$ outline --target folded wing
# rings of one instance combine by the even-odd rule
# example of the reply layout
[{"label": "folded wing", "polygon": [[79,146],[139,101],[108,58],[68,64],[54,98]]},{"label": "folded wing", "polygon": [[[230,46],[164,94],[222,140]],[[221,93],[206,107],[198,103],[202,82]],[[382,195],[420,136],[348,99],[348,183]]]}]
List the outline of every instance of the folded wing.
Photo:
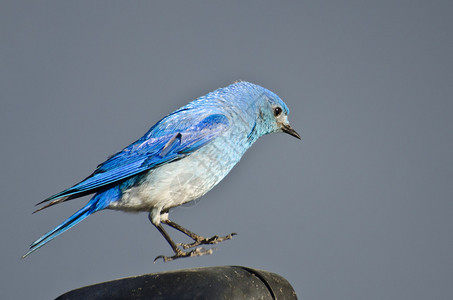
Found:
[{"label": "folded wing", "polygon": [[[50,201],[47,205],[37,210],[37,211],[61,202],[76,198],[97,192],[101,188],[117,184],[126,179],[149,170],[185,157],[204,146],[223,133],[229,127],[229,119],[223,114],[199,115],[192,113],[191,118],[188,120],[183,118],[183,122],[177,123],[177,116],[173,114],[166,117],[156,124],[145,136],[113,156],[103,163],[88,177],[76,185],[50,197],[39,203],[40,204]],[[173,126],[162,126],[170,123]]]}]

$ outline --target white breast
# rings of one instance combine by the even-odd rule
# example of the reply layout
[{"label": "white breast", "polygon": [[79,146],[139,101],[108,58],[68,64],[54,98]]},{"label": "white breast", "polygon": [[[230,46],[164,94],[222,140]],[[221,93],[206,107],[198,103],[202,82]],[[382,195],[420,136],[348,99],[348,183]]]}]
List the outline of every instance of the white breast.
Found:
[{"label": "white breast", "polygon": [[169,163],[150,171],[138,184],[124,191],[121,199],[109,205],[111,209],[131,211],[149,211],[153,208],[168,209],[196,199],[202,196],[206,193],[225,177],[232,168],[239,160],[245,151],[236,145],[225,145],[225,142],[219,139],[186,157],[180,160]]}]

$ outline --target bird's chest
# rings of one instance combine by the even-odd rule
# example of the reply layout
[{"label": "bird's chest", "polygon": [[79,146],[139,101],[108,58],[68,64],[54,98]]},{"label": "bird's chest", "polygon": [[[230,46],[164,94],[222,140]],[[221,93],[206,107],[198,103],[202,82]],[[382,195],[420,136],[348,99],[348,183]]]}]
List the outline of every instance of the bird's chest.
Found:
[{"label": "bird's chest", "polygon": [[238,143],[230,143],[228,138],[219,138],[209,144],[186,157],[179,160],[164,165],[152,170],[143,176],[137,184],[123,192],[122,198],[117,204],[119,209],[140,210],[149,210],[154,207],[160,207],[163,209],[171,208],[196,199],[202,196],[206,193],[222,180],[239,160],[246,150]]}]

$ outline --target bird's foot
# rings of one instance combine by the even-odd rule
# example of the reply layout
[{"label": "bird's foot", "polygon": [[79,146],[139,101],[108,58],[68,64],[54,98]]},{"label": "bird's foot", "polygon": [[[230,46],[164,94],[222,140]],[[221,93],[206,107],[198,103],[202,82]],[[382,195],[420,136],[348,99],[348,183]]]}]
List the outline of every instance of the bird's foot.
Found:
[{"label": "bird's foot", "polygon": [[215,249],[216,248],[212,248],[207,250],[201,247],[195,249],[188,252],[185,252],[179,249],[175,250],[175,255],[170,257],[161,255],[156,257],[154,260],[154,264],[157,260],[161,259],[165,262],[167,262],[180,258],[186,257],[190,257],[206,255],[211,255]]},{"label": "bird's foot", "polygon": [[210,238],[200,237],[202,236],[196,236],[193,238],[195,242],[191,243],[179,243],[176,245],[180,246],[185,249],[189,249],[200,245],[211,244],[216,244],[222,242],[226,240],[232,239],[233,236],[237,235],[237,233],[231,233],[231,234],[221,237],[217,235],[214,236]]}]

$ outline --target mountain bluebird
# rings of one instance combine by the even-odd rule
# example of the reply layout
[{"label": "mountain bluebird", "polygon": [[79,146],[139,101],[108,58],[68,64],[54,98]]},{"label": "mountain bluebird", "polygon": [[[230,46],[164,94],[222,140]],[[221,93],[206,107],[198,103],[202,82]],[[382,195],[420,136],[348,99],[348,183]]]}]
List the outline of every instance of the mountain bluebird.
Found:
[{"label": "mountain bluebird", "polygon": [[[252,144],[261,136],[274,132],[284,132],[300,139],[299,135],[290,125],[287,118],[289,110],[283,101],[273,92],[252,83],[241,81],[216,90],[189,103],[160,120],[142,137],[98,166],[92,174],[79,183],[38,203],[49,202],[35,212],[56,204],[94,193],[93,198],[81,209],[61,224],[31,244],[30,249],[23,257],[27,256],[95,212],[106,209],[136,212],[144,211],[149,213],[149,219],[171,246],[174,252],[173,256],[157,256],[165,261],[183,257],[211,254],[213,249],[206,250],[197,246],[205,244],[215,244],[232,238],[235,233],[222,237],[216,236],[205,238],[194,233],[168,219],[169,210],[203,196],[224,178]],[[162,225],[163,223],[193,238],[193,243],[174,243]]]}]

